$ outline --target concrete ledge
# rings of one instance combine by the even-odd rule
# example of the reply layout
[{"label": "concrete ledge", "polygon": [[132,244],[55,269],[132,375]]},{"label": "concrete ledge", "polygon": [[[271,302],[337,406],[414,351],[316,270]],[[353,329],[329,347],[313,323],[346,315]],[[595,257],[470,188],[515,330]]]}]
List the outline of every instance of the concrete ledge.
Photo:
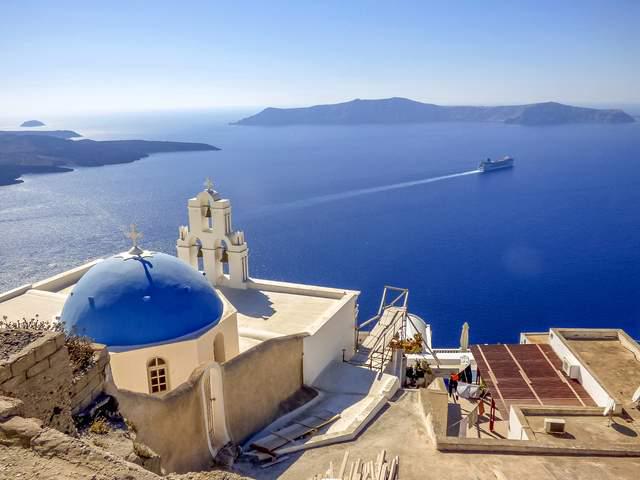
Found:
[{"label": "concrete ledge", "polygon": [[275,451],[279,454],[291,453],[295,452],[353,440],[363,431],[387,403],[390,398],[397,392],[400,387],[400,383],[397,377],[393,381],[389,381],[379,393],[364,396],[360,402],[362,407],[349,424],[341,430],[315,435],[303,443],[286,446]]},{"label": "concrete ledge", "polygon": [[32,284],[26,284],[16,288],[0,294],[0,303],[16,297],[21,295],[32,288]]},{"label": "concrete ledge", "polygon": [[89,269],[102,260],[103,259],[97,259],[70,270],[66,271],[33,284],[31,288],[42,291],[56,292],[65,288],[77,282]]},{"label": "concrete ledge", "polygon": [[301,284],[260,279],[251,278],[247,283],[248,288],[255,289],[261,289],[269,291],[320,297],[334,299],[339,299],[347,295],[359,295],[359,291],[346,290],[327,287],[316,286]]},{"label": "concrete ledge", "polygon": [[504,454],[575,456],[597,456],[620,457],[640,457],[640,445],[621,445],[605,446],[601,448],[595,448],[582,444],[576,443],[572,446],[562,447],[541,444],[535,442],[515,440],[462,438],[437,436],[436,441],[436,449],[443,452],[460,453],[481,453]]},{"label": "concrete ledge", "polygon": [[332,444],[346,442],[355,439],[386,404],[388,399],[383,395],[370,395],[365,397],[366,403],[360,414],[352,421],[346,429],[336,432],[327,433],[314,436],[304,443],[281,448],[275,451],[280,455],[320,447]]}]

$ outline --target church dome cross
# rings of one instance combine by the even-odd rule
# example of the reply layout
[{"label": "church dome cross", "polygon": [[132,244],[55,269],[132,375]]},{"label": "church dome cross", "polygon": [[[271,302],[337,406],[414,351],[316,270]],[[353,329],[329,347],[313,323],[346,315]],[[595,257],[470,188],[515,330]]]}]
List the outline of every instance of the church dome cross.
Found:
[{"label": "church dome cross", "polygon": [[138,242],[143,236],[142,232],[138,231],[136,224],[130,224],[130,230],[125,234],[132,242],[132,248],[127,252],[131,255],[135,255],[140,256],[144,251],[139,247]]}]

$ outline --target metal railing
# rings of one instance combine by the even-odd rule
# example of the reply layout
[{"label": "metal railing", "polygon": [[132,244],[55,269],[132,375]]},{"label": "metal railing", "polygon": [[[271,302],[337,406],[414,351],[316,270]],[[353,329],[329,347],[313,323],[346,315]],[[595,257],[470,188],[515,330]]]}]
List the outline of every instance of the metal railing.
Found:
[{"label": "metal railing", "polygon": [[[384,366],[388,360],[390,360],[392,354],[391,352],[390,343],[397,333],[401,331],[406,320],[406,309],[402,308],[397,310],[393,315],[391,321],[377,337],[374,344],[370,349],[369,354],[369,360],[368,365],[371,370],[373,370],[374,357],[376,357],[379,362],[377,366],[380,373],[384,368]],[[402,318],[398,319],[399,314]]]},{"label": "metal railing", "polygon": [[[406,309],[408,301],[409,290],[405,288],[396,287],[385,285],[377,313],[372,317],[360,324],[356,325],[355,338],[355,351],[359,351],[360,338],[359,340],[360,333],[363,329],[365,327],[372,323],[381,319],[384,312],[387,308],[397,306],[398,301],[402,300],[402,307]],[[391,302],[387,302],[387,297],[390,292],[400,292]]]},{"label": "metal railing", "polygon": [[[416,326],[408,313],[407,309],[409,290],[405,288],[396,287],[385,285],[378,310],[374,316],[356,326],[355,335],[355,351],[357,352],[361,349],[360,332],[367,326],[375,322],[379,322],[387,311],[392,308],[397,309],[388,325],[381,331],[376,334],[373,345],[369,347],[367,362],[368,367],[373,370],[374,368],[374,358],[380,373],[384,368],[386,362],[391,359],[392,352],[390,346],[390,342],[397,335],[399,339],[406,336],[407,321],[411,324],[416,332],[420,331]],[[428,351],[434,358],[438,367],[440,363],[435,352],[426,342],[422,337],[422,344],[423,350]],[[392,293],[396,293],[395,297],[389,302],[388,298]]]}]

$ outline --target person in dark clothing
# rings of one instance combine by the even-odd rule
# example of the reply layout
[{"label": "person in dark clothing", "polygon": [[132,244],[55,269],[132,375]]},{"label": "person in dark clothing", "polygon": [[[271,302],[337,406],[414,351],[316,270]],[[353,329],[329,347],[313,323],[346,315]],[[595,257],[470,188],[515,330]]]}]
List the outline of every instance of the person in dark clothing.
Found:
[{"label": "person in dark clothing", "polygon": [[472,369],[470,365],[468,365],[460,372],[459,373],[459,380],[462,382],[468,383],[472,383],[472,377],[473,377],[472,373]]},{"label": "person in dark clothing", "polygon": [[457,387],[459,378],[459,375],[456,373],[451,373],[449,379],[448,392],[449,396],[453,398],[455,403],[458,399],[457,391]]}]

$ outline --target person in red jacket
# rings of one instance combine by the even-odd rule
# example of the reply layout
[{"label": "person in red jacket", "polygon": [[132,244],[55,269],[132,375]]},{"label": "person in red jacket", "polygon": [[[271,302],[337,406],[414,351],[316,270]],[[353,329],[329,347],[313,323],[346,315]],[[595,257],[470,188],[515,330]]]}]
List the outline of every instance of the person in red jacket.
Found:
[{"label": "person in red jacket", "polygon": [[457,391],[457,387],[459,379],[459,375],[456,373],[451,373],[449,378],[448,393],[450,397],[453,397],[455,403],[458,399]]}]

